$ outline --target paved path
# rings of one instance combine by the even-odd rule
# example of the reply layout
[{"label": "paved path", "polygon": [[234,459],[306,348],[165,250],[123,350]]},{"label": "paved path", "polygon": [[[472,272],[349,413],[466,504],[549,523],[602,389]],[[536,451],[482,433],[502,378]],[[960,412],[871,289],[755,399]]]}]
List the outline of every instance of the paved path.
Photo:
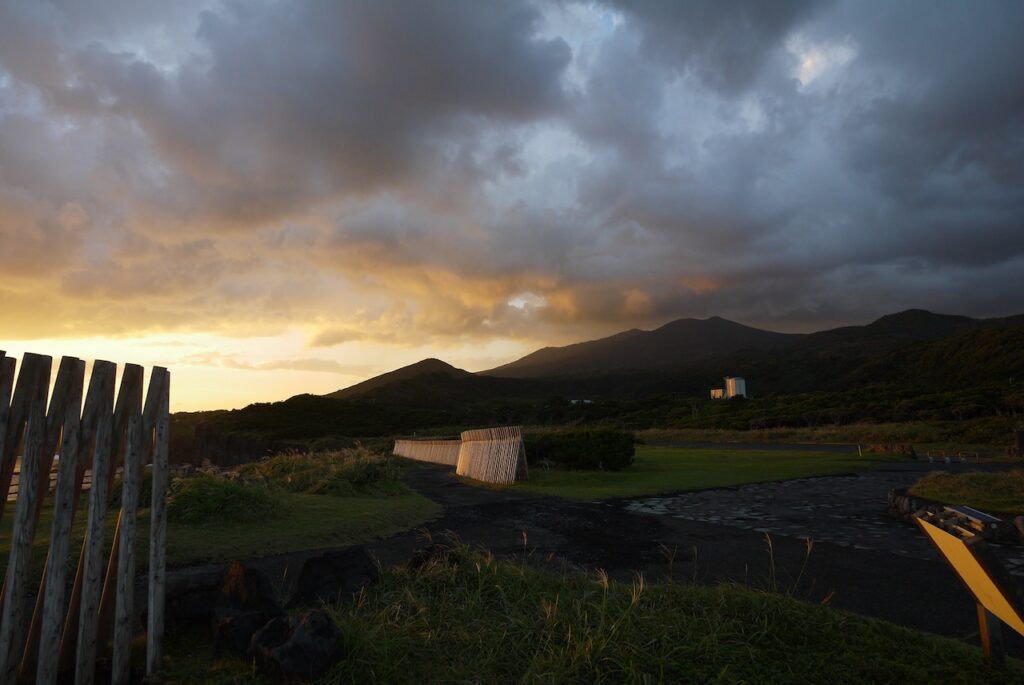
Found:
[{"label": "paved path", "polygon": [[[790,592],[794,596],[927,631],[976,642],[977,627],[974,603],[951,570],[919,539],[915,527],[883,518],[888,488],[914,481],[933,464],[898,464],[890,469],[854,476],[808,479],[663,497],[601,502],[576,502],[510,491],[498,491],[461,485],[445,467],[415,466],[405,474],[410,485],[444,506],[443,516],[427,525],[434,535],[451,530],[467,542],[504,556],[528,554],[535,560],[561,560],[585,569],[604,568],[611,576],[626,579],[639,570],[651,580],[666,577],[710,583],[733,581]],[[421,542],[420,533],[408,532],[369,546],[386,563],[402,563]],[[1024,640],[1006,629],[1009,653],[1024,657]],[[700,513],[694,502],[709,505],[715,513]],[[809,556],[804,536],[816,539]],[[960,465],[942,465],[946,470],[960,470]]]},{"label": "paved path", "polygon": [[[848,548],[879,550],[906,557],[931,560],[939,558],[933,547],[916,528],[884,515],[885,493],[892,489],[909,487],[933,465],[903,464],[849,476],[809,478],[679,494],[671,496],[638,498],[623,505],[627,511],[737,527],[758,532],[829,543]],[[1024,547],[991,545],[1011,573],[1024,578]],[[950,465],[942,464],[943,469],[960,471],[978,466]]]}]

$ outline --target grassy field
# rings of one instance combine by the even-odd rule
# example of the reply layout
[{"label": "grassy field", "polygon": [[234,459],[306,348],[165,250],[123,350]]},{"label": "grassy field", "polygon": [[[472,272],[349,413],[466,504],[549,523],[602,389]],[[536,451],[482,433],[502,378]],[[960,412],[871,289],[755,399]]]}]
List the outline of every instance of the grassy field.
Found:
[{"label": "grassy field", "polygon": [[841,473],[867,469],[881,457],[877,455],[872,459],[855,455],[824,452],[765,450],[694,449],[638,446],[634,464],[623,471],[574,471],[531,469],[530,480],[512,487],[544,494],[577,499],[599,499],[738,485],[748,483]]},{"label": "grassy field", "polygon": [[[242,467],[235,475],[243,480],[199,473],[173,480],[169,488],[167,545],[168,565],[175,566],[239,559],[365,542],[411,528],[436,516],[441,510],[438,504],[416,493],[400,482],[398,464],[392,459],[370,454],[363,450],[346,450],[335,452],[281,456]],[[46,506],[42,512],[34,545],[33,568],[39,573],[46,555],[52,523],[52,507]],[[148,509],[140,511],[136,560],[143,566],[148,558]],[[73,563],[77,563],[86,520],[84,500],[72,530]],[[12,502],[0,526],[0,557],[6,564],[13,516]],[[107,518],[106,541],[112,540],[117,510],[114,506]],[[142,489],[148,493],[148,479]]]},{"label": "grassy field", "polygon": [[967,473],[954,475],[943,472],[932,472],[910,487],[909,494],[938,501],[947,504],[961,504],[987,511],[1019,514],[1024,513],[1024,469],[998,473]]},{"label": "grassy field", "polygon": [[932,424],[920,422],[899,423],[871,423],[803,428],[777,428],[753,430],[697,429],[652,429],[637,431],[637,436],[647,442],[666,441],[695,442],[784,443],[882,444],[912,444],[920,455],[931,450],[961,451],[974,452],[984,455],[1003,456],[1013,436],[1009,433],[1005,436],[1005,443],[993,444],[950,440],[947,435],[949,431]]},{"label": "grassy field", "polygon": [[[547,572],[516,562],[498,562],[489,555],[462,549],[455,551],[454,564],[434,563],[418,571],[385,569],[381,582],[353,601],[344,602],[330,609],[346,640],[347,656],[322,682],[329,683],[808,683],[985,683],[993,685],[1022,682],[1024,669],[1015,661],[1003,672],[987,667],[979,650],[962,643],[776,594],[734,585],[705,586],[637,580],[622,583],[573,571]],[[168,682],[227,683],[260,682],[244,662],[227,659],[211,666],[209,646],[190,635],[171,642]]]},{"label": "grassy field", "polygon": [[440,506],[417,493],[384,498],[364,497],[337,497],[301,494],[286,494],[283,513],[257,524],[242,522],[224,524],[213,522],[192,526],[173,524],[168,527],[168,562],[179,565],[201,561],[218,561],[259,556],[326,547],[362,543],[412,528],[436,516],[440,511]]},{"label": "grassy field", "polygon": [[[385,498],[367,497],[336,497],[300,494],[284,494],[283,509],[279,514],[259,522],[226,522],[214,521],[195,525],[168,523],[167,548],[169,566],[177,566],[260,556],[333,546],[362,543],[414,527],[436,516],[440,510],[439,505],[420,495],[412,493]],[[52,509],[48,507],[42,513],[34,547],[33,564],[36,573],[40,574],[49,542]],[[143,566],[148,558],[148,511],[143,510],[139,522],[136,560]],[[12,516],[6,514],[0,525],[0,570],[5,568],[9,550]],[[76,561],[84,533],[84,512],[79,512],[72,534],[73,565]],[[106,539],[113,539],[114,516],[109,516]]]}]

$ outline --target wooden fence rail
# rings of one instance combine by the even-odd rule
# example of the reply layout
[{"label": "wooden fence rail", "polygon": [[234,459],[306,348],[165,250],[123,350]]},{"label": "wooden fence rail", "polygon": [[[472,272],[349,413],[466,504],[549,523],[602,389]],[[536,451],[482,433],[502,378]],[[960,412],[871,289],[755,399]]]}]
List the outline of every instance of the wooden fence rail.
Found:
[{"label": "wooden fence rail", "polygon": [[[95,361],[86,392],[84,361],[71,357],[62,358],[50,393],[51,357],[25,353],[15,382],[16,361],[0,351],[0,521],[10,500],[14,502],[11,542],[0,600],[0,683],[29,682],[52,684],[60,677],[84,685],[94,682],[97,660],[109,634],[113,636],[113,684],[126,683],[130,677],[131,640],[134,632],[132,600],[135,570],[136,517],[143,465],[152,462],[152,494],[149,559],[146,674],[160,670],[162,644],[165,559],[165,505],[169,443],[169,373],[162,367],[153,367],[143,408],[143,368],[126,363],[115,400],[116,367],[112,362]],[[31,572],[31,555],[41,513],[52,490],[52,524],[49,532],[49,547],[42,575],[36,579]],[[104,527],[110,491],[117,473],[123,473],[121,503],[109,558],[105,561]],[[75,576],[68,578],[71,531],[78,508],[87,492],[86,532]],[[35,607],[28,605],[35,589]]]},{"label": "wooden fence rail", "polygon": [[416,460],[453,466],[457,466],[461,445],[461,440],[413,440],[403,439],[395,441],[393,453],[398,456]]},{"label": "wooden fence rail", "polygon": [[528,478],[528,472],[521,427],[516,426],[471,430],[461,433],[461,440],[396,440],[393,451],[395,455],[417,460],[454,466],[457,474],[485,482],[504,484]]}]

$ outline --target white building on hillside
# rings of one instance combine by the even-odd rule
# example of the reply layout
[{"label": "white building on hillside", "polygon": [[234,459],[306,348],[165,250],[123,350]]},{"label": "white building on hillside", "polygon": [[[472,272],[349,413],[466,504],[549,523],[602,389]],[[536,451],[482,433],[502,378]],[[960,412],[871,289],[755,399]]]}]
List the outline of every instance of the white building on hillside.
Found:
[{"label": "white building on hillside", "polygon": [[740,396],[747,397],[745,382],[744,378],[740,377],[725,377],[725,398],[730,398]]}]

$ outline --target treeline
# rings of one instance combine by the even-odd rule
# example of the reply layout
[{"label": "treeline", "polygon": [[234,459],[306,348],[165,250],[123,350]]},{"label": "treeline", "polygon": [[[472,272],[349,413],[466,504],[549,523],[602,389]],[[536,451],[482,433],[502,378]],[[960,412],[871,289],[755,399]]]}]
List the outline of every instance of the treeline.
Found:
[{"label": "treeline", "polygon": [[557,426],[567,428],[610,428],[631,431],[653,428],[743,430],[828,427],[867,423],[924,423],[938,427],[948,439],[970,443],[1003,445],[1014,428],[1024,424],[1024,383],[1014,382],[939,392],[897,384],[871,386],[854,390],[756,396],[752,399],[714,400],[681,394],[663,394],[615,398],[492,399],[442,407],[399,405],[303,395],[282,402],[254,404],[240,410],[175,414],[172,418],[172,453],[176,461],[193,461],[205,453],[196,449],[196,427],[211,448],[210,460],[238,457],[219,455],[225,441],[208,437],[227,435],[265,443],[265,451],[284,444],[331,448],[350,446],[353,439],[383,438],[396,435],[456,434],[465,428],[498,425]]}]

